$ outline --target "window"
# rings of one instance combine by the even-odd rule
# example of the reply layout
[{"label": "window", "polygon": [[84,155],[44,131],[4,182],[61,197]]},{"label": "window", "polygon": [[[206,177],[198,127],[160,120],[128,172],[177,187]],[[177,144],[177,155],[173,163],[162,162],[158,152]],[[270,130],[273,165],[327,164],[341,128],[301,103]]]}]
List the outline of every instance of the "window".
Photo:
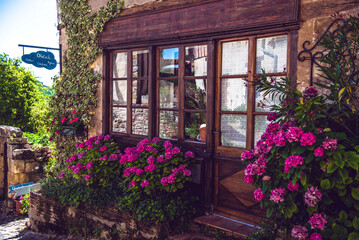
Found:
[{"label": "window", "polygon": [[[270,110],[268,106],[272,103],[271,97],[263,98],[260,93],[256,93],[254,87],[247,84],[247,80],[252,81],[257,78],[263,68],[272,79],[287,76],[288,54],[288,37],[286,33],[281,35],[270,35],[218,40],[216,52],[214,44],[182,44],[167,46],[151,46],[147,48],[115,51],[111,54],[112,63],[111,86],[111,114],[110,125],[113,133],[147,137],[159,136],[164,139],[172,139],[181,142],[200,145],[208,142],[206,136],[212,136],[208,132],[211,126],[206,123],[214,123],[215,152],[223,153],[238,149],[253,148],[255,142],[259,140],[266,127],[267,122],[266,118]],[[208,88],[214,89],[214,101],[208,106]],[[213,62],[208,60],[209,54]]]},{"label": "window", "polygon": [[257,74],[262,73],[262,68],[272,79],[286,76],[287,60],[287,35],[278,35],[280,36],[256,37],[220,41],[218,45],[218,58],[219,70],[217,74],[217,84],[218,88],[216,96],[218,102],[216,113],[216,128],[219,134],[218,135],[217,145],[219,153],[229,147],[244,148],[253,148],[255,142],[259,140],[268,123],[266,118],[270,110],[269,106],[274,103],[270,96],[265,98],[260,93],[256,93],[254,87],[248,84],[247,80],[252,81],[258,76]]}]

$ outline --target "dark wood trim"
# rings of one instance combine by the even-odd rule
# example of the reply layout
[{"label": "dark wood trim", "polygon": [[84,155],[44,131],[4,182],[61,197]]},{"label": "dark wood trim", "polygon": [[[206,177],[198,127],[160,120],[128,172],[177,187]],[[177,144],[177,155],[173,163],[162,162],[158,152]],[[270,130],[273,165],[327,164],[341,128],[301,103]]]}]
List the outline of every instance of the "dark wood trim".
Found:
[{"label": "dark wood trim", "polygon": [[244,79],[248,78],[248,74],[242,74],[238,75],[224,75],[220,76],[220,79],[227,79],[240,78],[244,78]]},{"label": "dark wood trim", "polygon": [[178,136],[177,136],[180,141],[183,141],[185,137],[184,136],[184,102],[185,92],[184,79],[183,79],[185,71],[184,72],[185,67],[184,60],[184,54],[185,56],[184,50],[185,50],[183,45],[181,45],[177,48],[179,49],[178,64],[178,80],[179,78],[178,85],[178,132]]},{"label": "dark wood trim", "polygon": [[[254,118],[253,113],[255,109],[255,88],[253,84],[247,84],[247,128],[246,147],[249,148],[253,148],[254,136]],[[256,66],[256,44],[257,38],[255,37],[250,37],[249,41],[248,50],[248,67],[249,81],[253,81],[253,73],[255,72]]]},{"label": "dark wood trim", "polygon": [[198,113],[206,113],[207,111],[205,108],[204,110],[198,109],[183,109],[183,112]]},{"label": "dark wood trim", "polygon": [[[213,152],[214,148],[213,131],[215,118],[214,120],[215,106],[215,83],[216,77],[215,79],[216,61],[216,45],[215,41],[208,41],[207,48],[207,101],[206,105],[207,107],[206,130],[207,131],[206,136],[206,140],[207,146],[206,151],[209,152]],[[211,163],[211,172],[213,167]]]},{"label": "dark wood trim", "polygon": [[109,128],[109,119],[112,119],[109,115],[111,106],[109,100],[111,95],[113,94],[109,94],[112,89],[112,82],[110,82],[109,76],[111,73],[110,64],[110,55],[108,51],[104,51],[103,54],[103,70],[102,91],[102,134],[110,133]]},{"label": "dark wood trim", "polygon": [[289,78],[293,79],[297,79],[297,64],[298,44],[298,31],[296,30],[292,30],[294,31],[290,31],[288,35],[288,43],[289,47],[288,49],[289,53],[288,58],[289,63],[288,64],[288,74]]},{"label": "dark wood trim", "polygon": [[155,119],[156,109],[156,87],[156,52],[154,47],[150,45],[149,50],[149,64],[148,68],[149,70],[149,74],[148,78],[149,80],[148,84],[149,90],[148,88],[149,96],[149,104],[148,102],[149,110],[148,122],[149,126],[148,135],[150,139],[154,138],[156,135],[156,129],[155,127],[156,123]]},{"label": "dark wood trim", "polygon": [[184,80],[188,80],[203,79],[207,79],[207,76],[184,76],[184,78],[183,76]]},{"label": "dark wood trim", "polygon": [[132,83],[131,79],[132,73],[132,54],[131,50],[128,50],[127,53],[127,112],[126,110],[127,115],[126,128],[126,133],[131,134],[132,132],[132,112],[131,108],[132,102]]}]

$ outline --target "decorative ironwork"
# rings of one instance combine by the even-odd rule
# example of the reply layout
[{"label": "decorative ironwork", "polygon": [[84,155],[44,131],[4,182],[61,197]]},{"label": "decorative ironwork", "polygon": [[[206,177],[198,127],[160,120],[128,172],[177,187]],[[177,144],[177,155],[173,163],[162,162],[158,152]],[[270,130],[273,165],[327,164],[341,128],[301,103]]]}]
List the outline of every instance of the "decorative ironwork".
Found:
[{"label": "decorative ironwork", "polygon": [[[312,87],[313,83],[313,75],[314,65],[322,69],[324,68],[321,65],[319,60],[323,58],[325,49],[317,51],[315,50],[322,39],[326,36],[328,32],[332,31],[333,35],[335,33],[344,27],[348,24],[347,20],[346,20],[342,18],[339,18],[334,20],[324,32],[321,36],[314,44],[311,48],[309,48],[311,43],[310,41],[305,41],[303,44],[303,50],[298,55],[298,60],[302,62],[309,60],[310,60],[310,84]],[[336,27],[332,27],[336,24],[337,24]]]}]

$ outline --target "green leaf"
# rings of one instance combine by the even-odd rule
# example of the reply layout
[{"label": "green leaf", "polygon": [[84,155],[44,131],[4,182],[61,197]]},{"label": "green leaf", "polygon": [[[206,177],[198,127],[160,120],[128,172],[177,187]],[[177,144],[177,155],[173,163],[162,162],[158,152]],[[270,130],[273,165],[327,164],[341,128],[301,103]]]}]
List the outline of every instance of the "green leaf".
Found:
[{"label": "green leaf", "polygon": [[359,171],[358,170],[358,165],[359,167],[358,163],[354,162],[348,161],[348,165],[355,170]]},{"label": "green leaf", "polygon": [[320,183],[320,185],[322,189],[326,190],[330,189],[330,180],[328,179],[323,179]]},{"label": "green leaf", "polygon": [[357,230],[359,230],[359,219],[356,215],[353,220],[353,227]]},{"label": "green leaf", "polygon": [[359,189],[355,188],[352,188],[351,194],[354,199],[359,200]]},{"label": "green leaf", "polygon": [[353,232],[349,234],[348,239],[349,240],[358,240],[359,238],[359,233],[357,232]]},{"label": "green leaf", "polygon": [[338,166],[334,164],[330,164],[327,168],[327,173],[332,173],[336,171],[338,167]]},{"label": "green leaf", "polygon": [[270,218],[273,213],[274,208],[268,208],[266,212],[267,218]]},{"label": "green leaf", "polygon": [[305,186],[307,181],[307,175],[305,174],[303,174],[300,180],[303,186]]},{"label": "green leaf", "polygon": [[288,210],[288,211],[292,212],[292,213],[296,211],[297,210],[297,206],[292,200],[287,208]]},{"label": "green leaf", "polygon": [[338,152],[334,152],[333,156],[336,161],[341,161],[342,160],[342,156],[341,156],[340,152],[336,151]]},{"label": "green leaf", "polygon": [[338,221],[340,222],[344,222],[348,217],[348,215],[345,211],[341,210],[339,213],[339,216]]}]

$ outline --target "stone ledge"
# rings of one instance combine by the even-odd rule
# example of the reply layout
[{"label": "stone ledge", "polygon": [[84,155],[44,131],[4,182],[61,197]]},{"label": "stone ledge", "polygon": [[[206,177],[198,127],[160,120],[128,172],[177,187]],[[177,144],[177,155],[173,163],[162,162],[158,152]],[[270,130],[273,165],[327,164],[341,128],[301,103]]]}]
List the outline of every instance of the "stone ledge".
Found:
[{"label": "stone ledge", "polygon": [[114,207],[110,207],[103,209],[97,210],[90,206],[85,206],[81,204],[77,207],[73,206],[68,207],[61,204],[57,201],[48,198],[44,196],[39,192],[31,192],[29,216],[31,224],[31,229],[38,232],[67,235],[71,231],[78,231],[79,233],[86,228],[87,233],[91,233],[101,230],[100,237],[107,239],[111,238],[107,237],[115,232],[118,234],[111,239],[166,239],[168,238],[160,224],[159,226],[154,224],[150,227],[142,226],[128,215],[120,212]]},{"label": "stone ledge", "polygon": [[20,128],[9,126],[4,125],[0,125],[0,136],[13,137],[20,137],[24,134],[23,133]]},{"label": "stone ledge", "polygon": [[20,145],[26,144],[28,143],[27,138],[23,137],[8,137],[7,140],[7,144],[13,145],[17,145],[22,144]]},{"label": "stone ledge", "polygon": [[34,160],[35,155],[33,150],[29,149],[15,149],[13,152],[13,159],[16,160]]}]

